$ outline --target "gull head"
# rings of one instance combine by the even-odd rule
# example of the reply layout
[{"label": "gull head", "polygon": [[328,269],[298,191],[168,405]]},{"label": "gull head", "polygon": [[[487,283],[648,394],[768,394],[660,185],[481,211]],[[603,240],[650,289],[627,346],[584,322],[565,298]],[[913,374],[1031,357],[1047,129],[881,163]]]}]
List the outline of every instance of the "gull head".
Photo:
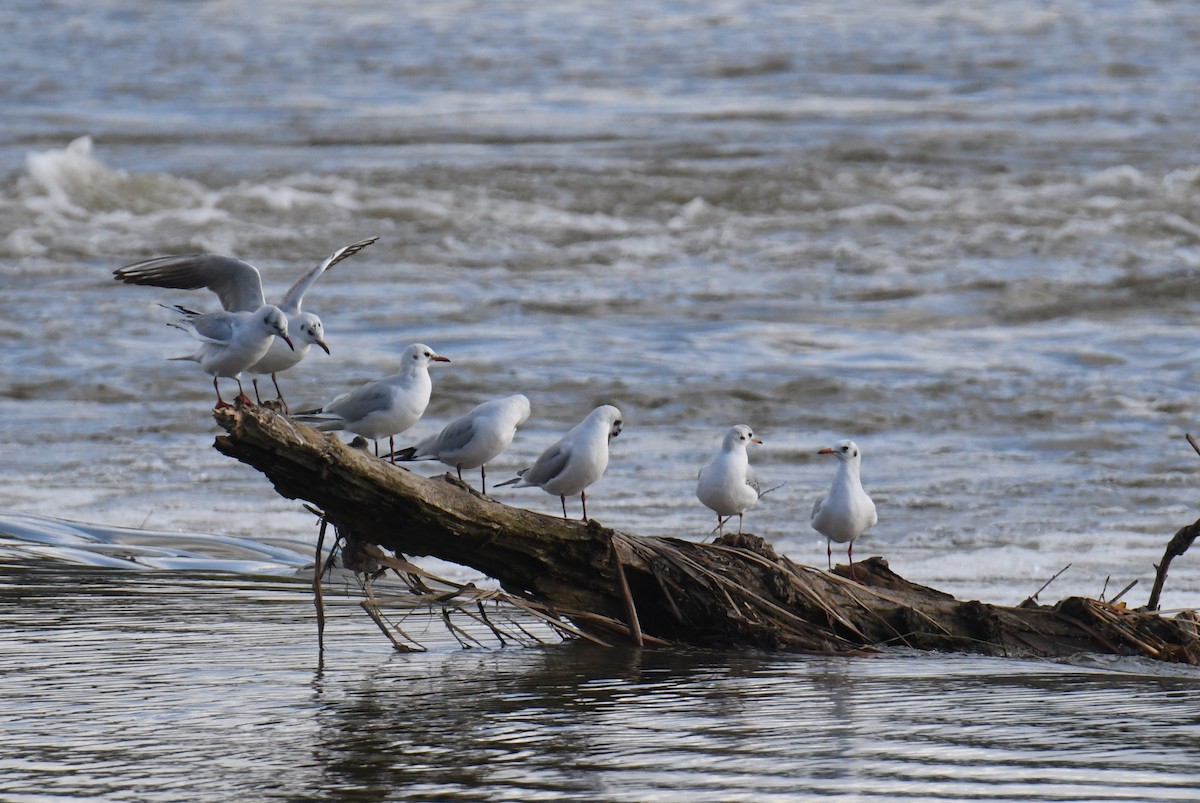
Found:
[{"label": "gull head", "polygon": [[259,319],[265,331],[281,338],[294,351],[294,345],[289,335],[287,317],[279,308],[272,305],[267,305],[260,310]]},{"label": "gull head", "polygon": [[424,344],[416,343],[407,346],[402,355],[401,362],[402,366],[417,367],[426,367],[433,362],[450,362],[449,358],[438,355],[433,349]]},{"label": "gull head", "polygon": [[604,405],[595,409],[593,414],[601,417],[608,423],[608,438],[610,442],[613,437],[619,436],[622,431],[623,425],[622,415],[619,409],[612,405]]},{"label": "gull head", "polygon": [[323,323],[319,317],[311,313],[301,313],[294,318],[290,324],[291,332],[303,345],[317,345],[328,354],[331,353],[328,345],[324,338]]},{"label": "gull head", "polygon": [[861,460],[861,452],[855,443],[850,440],[844,440],[832,447],[826,447],[818,451],[818,454],[834,454],[839,460],[846,461],[857,462]]},{"label": "gull head", "polygon": [[730,448],[737,444],[747,445],[751,443],[761,444],[762,442],[754,433],[751,427],[743,424],[739,424],[730,428],[726,433],[724,437],[724,448]]}]

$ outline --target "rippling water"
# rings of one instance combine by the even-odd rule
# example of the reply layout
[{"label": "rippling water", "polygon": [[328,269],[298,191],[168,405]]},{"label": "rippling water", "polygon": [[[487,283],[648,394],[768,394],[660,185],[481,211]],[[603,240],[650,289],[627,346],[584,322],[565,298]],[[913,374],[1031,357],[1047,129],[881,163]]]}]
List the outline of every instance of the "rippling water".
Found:
[{"label": "rippling water", "polygon": [[307,593],[295,584],[187,574],[167,577],[8,563],[0,598],[6,692],[0,700],[0,791],[5,800],[93,799],[282,800],[793,800],[797,799],[1192,800],[1199,780],[1200,711],[1193,674],[1127,660],[1075,665],[901,653],[873,660],[816,659],[740,653],[604,650],[579,645],[466,652],[442,641],[420,656],[387,653],[365,619],[345,606],[331,609],[325,666],[318,664]]},{"label": "rippling water", "polygon": [[[707,536],[711,515],[692,498],[695,474],[732,423],[749,422],[766,443],[752,458],[773,493],[748,515],[746,526],[801,563],[824,559],[806,514],[834,471],[815,449],[847,436],[858,441],[881,522],[856,551],[884,555],[901,575],[963,596],[1014,604],[1070,563],[1043,600],[1139,584],[1127,599],[1139,605],[1170,533],[1197,517],[1191,498],[1198,458],[1181,437],[1194,426],[1196,272],[1200,264],[1199,13],[1186,3],[955,3],[502,3],[47,3],[18,0],[0,9],[0,340],[0,550],[16,657],[0,656],[2,673],[66,673],[28,679],[50,721],[83,723],[72,753],[37,735],[40,718],[0,735],[32,758],[0,769],[3,794],[172,798],[191,779],[191,796],[228,798],[242,771],[299,799],[358,787],[364,797],[446,798],[470,783],[487,799],[604,798],[787,796],[789,779],[806,779],[814,794],[963,798],[1001,781],[994,796],[1096,799],[1184,794],[1195,779],[1146,744],[1189,743],[1194,713],[1183,690],[1195,675],[1132,664],[1083,668],[909,656],[850,663],[721,655],[598,655],[581,648],[393,656],[348,605],[339,649],[315,681],[307,601],[285,578],[304,571],[316,532],[311,516],[252,471],[212,451],[211,386],[192,364],[165,362],[189,348],[155,304],[215,305],[207,296],[116,285],[111,269],[150,255],[210,250],[240,256],[263,268],[269,296],[336,247],[375,234],[381,241],[325,276],[305,306],[322,315],[332,347],[281,379],[292,403],[311,405],[392,368],[403,345],[420,339],[448,356],[418,438],[484,398],[520,390],[533,400],[533,417],[491,475],[517,469],[599,402],[619,404],[627,424],[588,508],[603,523],[643,534]],[[1184,556],[1167,580],[1165,607],[1200,606],[1200,575]],[[53,607],[75,598],[78,617],[57,630],[39,625],[27,598]],[[96,704],[75,709],[60,684],[96,667]],[[151,733],[133,765],[105,751],[106,734]],[[558,501],[535,490],[504,490],[502,500],[554,513]],[[476,721],[487,723],[467,762],[448,759]],[[458,704],[438,698],[492,683]],[[369,761],[355,744],[390,747]],[[547,671],[562,694],[544,700]]]}]

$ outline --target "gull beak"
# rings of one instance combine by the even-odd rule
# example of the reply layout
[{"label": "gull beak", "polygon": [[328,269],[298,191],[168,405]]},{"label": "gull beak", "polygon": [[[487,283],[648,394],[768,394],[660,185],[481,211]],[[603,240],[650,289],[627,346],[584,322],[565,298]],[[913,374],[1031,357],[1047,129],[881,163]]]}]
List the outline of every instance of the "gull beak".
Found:
[{"label": "gull beak", "polygon": [[327,355],[331,353],[330,349],[327,343],[323,340],[317,340],[316,343]]},{"label": "gull beak", "polygon": [[450,363],[452,361],[448,358],[443,356],[438,355],[432,357],[430,361]]},{"label": "gull beak", "polygon": [[288,344],[289,348],[293,351],[295,350],[294,345],[291,339],[288,335],[284,334],[278,334],[277,336],[281,338],[285,342]]},{"label": "gull beak", "polygon": [[761,445],[763,442],[759,437],[755,436],[751,438],[751,442]]},{"label": "gull beak", "polygon": [[816,453],[820,454],[835,454],[835,452],[831,447],[826,447],[821,449]]}]

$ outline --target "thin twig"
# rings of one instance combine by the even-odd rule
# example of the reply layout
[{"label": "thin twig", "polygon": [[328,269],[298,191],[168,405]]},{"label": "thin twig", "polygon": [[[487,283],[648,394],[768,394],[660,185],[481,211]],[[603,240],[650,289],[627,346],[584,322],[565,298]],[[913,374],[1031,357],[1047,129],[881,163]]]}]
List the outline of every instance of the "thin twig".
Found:
[{"label": "thin twig", "polygon": [[644,642],[635,603],[632,597],[614,538],[610,542],[610,549],[616,572],[619,588],[625,603],[629,620],[629,627],[631,638],[638,647],[644,647]]},{"label": "thin twig", "polygon": [[323,655],[323,634],[325,623],[325,617],[323,603],[322,576],[322,550],[327,528],[328,520],[322,516],[320,524],[319,534],[314,561],[314,575],[313,580],[314,604],[316,608],[316,615],[318,635],[319,654]]},{"label": "thin twig", "polygon": [[1112,599],[1107,602],[1111,605],[1114,605],[1129,591],[1138,584],[1139,580],[1138,579],[1134,579],[1117,594]]},{"label": "thin twig", "polygon": [[1043,591],[1060,576],[1071,567],[1072,564],[1068,564],[1053,575],[1036,591],[1020,605],[1026,607],[1036,604],[1039,594]]}]

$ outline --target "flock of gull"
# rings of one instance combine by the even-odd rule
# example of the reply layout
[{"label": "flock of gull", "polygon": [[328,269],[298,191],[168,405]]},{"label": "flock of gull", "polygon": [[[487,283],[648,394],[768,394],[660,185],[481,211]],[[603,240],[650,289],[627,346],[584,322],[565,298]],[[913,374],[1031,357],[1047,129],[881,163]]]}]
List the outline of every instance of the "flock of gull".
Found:
[{"label": "flock of gull", "polygon": [[[300,363],[315,344],[329,354],[321,318],[302,309],[303,297],[324,272],[378,240],[373,237],[342,247],[299,278],[277,304],[267,304],[258,268],[235,258],[212,254],[155,257],[117,269],[113,276],[123,283],[187,290],[209,288],[219,299],[224,310],[205,314],[180,305],[166,307],[178,317],[170,324],[189,333],[200,344],[194,353],[171,359],[195,361],[212,378],[219,408],[231,406],[221,395],[219,378],[235,379],[240,404],[254,404],[244,392],[240,374],[249,373],[260,404],[258,377],[270,375],[282,411],[323,431],[344,430],[374,441],[376,456],[380,456],[379,441],[386,437],[390,462],[436,460],[458,471],[481,469],[481,489],[486,495],[486,465],[508,447],[530,414],[530,401],[521,394],[486,401],[413,446],[397,450],[394,439],[420,420],[432,394],[429,366],[450,361],[425,344],[413,343],[402,352],[399,371],[339,395],[320,408],[290,413],[276,375]],[[587,522],[586,489],[602,477],[608,465],[610,440],[622,432],[622,413],[613,405],[603,405],[595,409],[515,477],[495,486],[538,487],[560,498],[565,519],[567,497],[580,496],[583,518]],[[827,538],[827,557],[832,567],[832,542],[846,543],[853,578],[853,542],[877,522],[876,508],[860,482],[861,451],[853,441],[846,440],[818,452],[835,456],[840,461],[830,490],[815,501],[811,516],[812,527]],[[741,532],[744,513],[756,504],[763,493],[749,461],[747,446],[763,443],[746,424],[739,424],[726,431],[720,450],[699,472],[695,494],[701,503],[716,513],[718,532],[736,514]]]}]

